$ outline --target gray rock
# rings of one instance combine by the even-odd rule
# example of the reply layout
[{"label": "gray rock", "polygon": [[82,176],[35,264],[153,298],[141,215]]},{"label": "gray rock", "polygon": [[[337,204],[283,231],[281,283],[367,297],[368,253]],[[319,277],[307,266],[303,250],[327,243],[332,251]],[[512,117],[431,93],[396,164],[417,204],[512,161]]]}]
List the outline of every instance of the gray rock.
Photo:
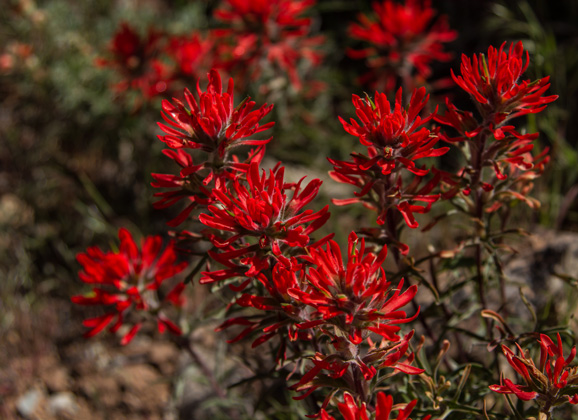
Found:
[{"label": "gray rock", "polygon": [[68,414],[70,415],[75,413],[79,408],[76,402],[73,394],[69,392],[60,392],[50,397],[48,401],[48,407],[49,411],[52,415],[57,416]]},{"label": "gray rock", "polygon": [[16,406],[18,413],[22,416],[26,418],[30,418],[34,413],[37,409],[39,404],[42,399],[43,395],[41,391],[34,389],[35,390],[30,390],[18,399]]}]

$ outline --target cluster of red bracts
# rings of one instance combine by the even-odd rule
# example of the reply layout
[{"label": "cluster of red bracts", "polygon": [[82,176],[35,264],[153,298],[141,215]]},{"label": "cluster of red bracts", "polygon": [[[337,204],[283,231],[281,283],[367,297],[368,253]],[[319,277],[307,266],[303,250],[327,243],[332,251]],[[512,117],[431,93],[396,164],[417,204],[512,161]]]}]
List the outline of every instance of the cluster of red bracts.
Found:
[{"label": "cluster of red bracts", "polygon": [[[231,187],[223,186],[213,191],[214,205],[209,205],[207,209],[209,213],[202,214],[198,221],[215,230],[210,239],[216,250],[210,252],[210,257],[228,267],[222,270],[204,273],[200,283],[207,283],[231,277],[253,277],[272,266],[272,262],[286,254],[301,254],[310,241],[310,235],[320,228],[329,218],[328,205],[316,212],[303,208],[315,198],[321,184],[320,180],[314,179],[302,189],[303,179],[296,183],[285,183],[284,178],[284,168],[279,166],[269,172],[269,176],[263,171],[260,175],[257,163],[251,163],[244,179],[238,178],[231,182]],[[229,232],[233,236],[222,236],[222,232]]]},{"label": "cluster of red bracts", "polygon": [[156,96],[176,92],[182,85],[196,81],[213,67],[236,75],[236,80],[243,85],[249,81],[259,79],[265,67],[270,74],[285,76],[294,89],[300,90],[304,83],[297,69],[304,60],[314,67],[321,63],[323,55],[319,48],[324,42],[324,36],[311,36],[312,19],[304,16],[315,3],[311,0],[268,0],[264,1],[246,0],[223,0],[221,5],[214,10],[213,14],[223,27],[201,33],[197,31],[182,35],[171,35],[151,28],[145,37],[140,36],[137,31],[124,21],[110,43],[108,57],[96,59],[98,65],[116,70],[121,80],[112,87],[119,93],[131,90],[141,93],[149,100]]},{"label": "cluster of red bracts", "polygon": [[304,398],[321,386],[335,389],[356,389],[360,380],[368,387],[379,369],[393,369],[409,374],[418,374],[424,371],[411,365],[414,356],[408,349],[413,332],[401,337],[397,334],[400,330],[399,325],[412,321],[418,314],[409,317],[401,308],[411,302],[417,291],[417,285],[403,290],[403,280],[396,287],[387,281],[382,266],[386,253],[385,247],[377,255],[365,249],[365,242],[353,233],[349,236],[347,260],[343,260],[340,247],[331,239],[322,246],[315,244],[308,246],[298,256],[289,258],[279,255],[269,276],[264,270],[255,276],[265,290],[266,294],[244,293],[235,300],[238,305],[259,311],[263,315],[257,316],[254,312],[250,319],[242,316],[230,319],[221,325],[220,330],[236,325],[244,327],[231,343],[250,336],[254,336],[253,348],[277,337],[280,343],[277,359],[282,365],[287,357],[288,341],[312,342],[313,341],[331,343],[323,352],[317,351],[311,359],[312,366],[291,389],[303,393],[298,399]]},{"label": "cluster of red bracts", "polygon": [[[350,134],[357,137],[359,141],[366,149],[366,154],[352,153],[352,161],[329,160],[335,168],[329,175],[336,181],[353,185],[359,190],[354,192],[355,198],[333,200],[333,204],[344,205],[359,202],[378,213],[377,224],[397,227],[399,214],[410,228],[419,227],[413,213],[427,213],[442,194],[433,192],[440,184],[442,173],[434,168],[427,169],[416,164],[416,160],[441,156],[448,151],[448,147],[434,148],[440,140],[437,129],[430,129],[424,126],[434,118],[436,110],[423,118],[419,115],[427,104],[429,97],[423,88],[417,89],[413,92],[407,110],[402,103],[402,91],[400,87],[393,104],[388,101],[385,94],[376,92],[373,100],[368,97],[363,99],[353,94],[353,102],[359,122],[353,119],[348,123],[340,118],[344,128]],[[404,255],[410,249],[391,234],[385,241],[388,245],[397,247]]]},{"label": "cluster of red bracts", "polygon": [[[441,130],[439,135],[442,139],[466,150],[466,154],[470,155],[470,162],[454,179],[456,185],[461,184],[461,192],[467,197],[473,190],[482,191],[486,195],[484,212],[494,212],[511,200],[521,200],[533,207],[537,206],[536,202],[526,198],[528,192],[533,187],[532,180],[541,174],[548,160],[547,149],[533,157],[532,152],[538,133],[520,133],[511,122],[514,118],[528,114],[541,112],[547,105],[556,99],[557,95],[543,96],[549,87],[548,77],[533,81],[520,79],[529,62],[528,53],[523,50],[522,42],[517,42],[505,50],[506,43],[502,44],[499,49],[489,47],[487,55],[482,54],[474,55],[472,59],[466,56],[462,56],[460,75],[451,74],[455,83],[471,96],[476,103],[479,115],[476,119],[473,113],[460,110],[446,98],[446,111],[444,115],[435,115],[435,121],[454,130],[458,135],[451,136]],[[494,173],[493,179],[480,180],[480,175],[483,168],[492,168]]]},{"label": "cluster of red bracts", "polygon": [[[201,213],[198,219],[205,227],[203,234],[212,244],[210,269],[202,272],[201,283],[227,281],[231,289],[240,293],[236,300],[237,306],[257,310],[261,315],[232,317],[221,325],[220,329],[236,326],[244,327],[232,342],[251,336],[255,347],[277,336],[279,343],[278,361],[283,364],[287,356],[288,341],[328,340],[334,344],[330,353],[317,353],[312,359],[313,366],[293,388],[307,394],[316,389],[319,378],[327,376],[352,381],[357,369],[363,372],[363,381],[370,381],[378,369],[391,368],[415,375],[423,371],[410,365],[414,356],[407,351],[412,333],[398,336],[401,324],[412,321],[418,315],[408,316],[401,308],[411,301],[417,292],[415,285],[403,290],[403,280],[396,286],[387,281],[382,266],[387,250],[384,246],[377,255],[365,248],[365,242],[350,234],[346,263],[336,242],[331,241],[331,235],[315,241],[311,237],[329,218],[328,206],[316,211],[306,208],[316,197],[321,185],[320,180],[285,182],[283,166],[278,165],[267,172],[259,168],[260,159],[246,160],[243,164],[233,161],[231,150],[241,146],[265,146],[247,138],[268,128],[271,124],[260,125],[260,121],[268,112],[268,108],[260,108],[249,118],[243,107],[252,106],[245,103],[233,111],[232,92],[223,93],[218,74],[212,71],[207,92],[198,91],[199,101],[188,95],[188,108],[177,102],[163,105],[165,119],[170,125],[159,125],[166,134],[159,139],[175,150],[169,153],[183,169],[195,168],[180,174],[182,181],[169,186],[174,190],[162,199],[163,205],[176,202],[188,193]],[[404,144],[409,151],[408,158],[432,155],[430,141],[411,137]],[[415,105],[409,114],[411,130],[424,125],[418,115],[424,104],[424,91],[419,91],[411,103]],[[195,149],[196,153],[206,155],[206,160],[196,165],[180,152],[186,148]],[[398,105],[393,112],[407,119],[405,112]],[[384,113],[388,113],[383,96],[380,101]],[[220,162],[220,173],[215,166],[208,166],[215,161]],[[202,189],[198,199],[194,187]],[[223,267],[212,269],[215,262]],[[193,121],[204,121],[204,126]]]},{"label": "cluster of red bracts", "polygon": [[88,338],[99,333],[112,323],[111,332],[117,332],[123,324],[132,325],[129,331],[124,334],[121,343],[128,344],[136,334],[144,321],[152,317],[156,319],[158,330],[162,333],[167,330],[178,335],[182,334],[180,328],[167,317],[162,311],[168,307],[182,305],[183,301],[181,296],[185,285],[180,281],[161,299],[158,293],[165,283],[183,271],[189,264],[184,262],[178,263],[173,241],[169,243],[161,253],[162,241],[161,236],[149,236],[143,242],[140,252],[131,234],[125,229],[119,229],[120,248],[118,252],[103,252],[97,247],[89,248],[86,253],[78,254],[77,259],[84,269],[78,274],[82,281],[93,286],[93,290],[87,294],[73,297],[72,301],[78,305],[104,305],[108,309],[104,315],[85,320],[83,325],[91,329],[84,335]]},{"label": "cluster of red bracts", "polygon": [[[392,397],[382,392],[377,393],[377,402],[375,410],[375,417],[368,416],[368,409],[366,403],[358,404],[352,395],[346,392],[343,397],[343,402],[337,404],[340,413],[345,420],[368,420],[371,418],[375,420],[394,420],[391,416],[392,411],[399,411],[395,420],[411,420],[409,416],[418,402],[417,398],[406,404],[396,405],[394,406]],[[320,420],[335,420],[335,418],[322,409]],[[427,415],[421,420],[430,420],[432,415]]]},{"label": "cluster of red bracts", "polygon": [[514,394],[520,399],[526,401],[535,399],[545,412],[549,412],[551,408],[565,403],[578,404],[578,365],[570,366],[576,355],[576,346],[572,348],[568,357],[564,358],[562,341],[559,333],[556,344],[546,335],[540,333],[540,359],[538,367],[529,355],[517,344],[519,355],[507,347],[502,345],[502,350],[509,364],[524,380],[524,385],[518,385],[506,378],[501,378],[501,384],[489,386],[493,391],[504,394]]},{"label": "cluster of red bracts", "polygon": [[359,78],[361,83],[388,92],[393,91],[399,79],[415,78],[424,81],[431,76],[430,63],[450,61],[452,55],[444,50],[444,44],[453,41],[457,36],[457,32],[449,28],[446,15],[436,18],[436,12],[431,6],[431,0],[407,0],[404,4],[391,0],[373,3],[373,15],[359,14],[358,23],[354,23],[349,26],[349,34],[352,39],[361,41],[362,49],[349,49],[347,52],[350,57],[357,59],[365,59],[369,71]]}]

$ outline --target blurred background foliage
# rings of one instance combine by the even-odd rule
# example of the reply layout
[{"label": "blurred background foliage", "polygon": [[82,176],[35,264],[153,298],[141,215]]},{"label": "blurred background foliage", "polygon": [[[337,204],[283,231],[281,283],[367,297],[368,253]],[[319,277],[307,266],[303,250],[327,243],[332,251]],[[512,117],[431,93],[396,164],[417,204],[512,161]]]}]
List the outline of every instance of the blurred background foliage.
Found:
[{"label": "blurred background foliage", "polygon": [[[114,72],[94,65],[95,59],[103,54],[120,23],[126,21],[144,34],[150,26],[175,34],[216,27],[210,17],[217,1],[157,0],[6,0],[0,13],[0,341],[21,347],[27,332],[16,338],[8,334],[49,297],[61,301],[65,312],[75,311],[68,306],[69,296],[78,290],[76,254],[92,245],[109,245],[121,225],[141,234],[163,233],[170,215],[152,208],[151,172],[172,173],[171,161],[162,155],[162,143],[157,141],[160,99],[142,103],[130,96],[121,98],[109,88],[115,77]],[[448,47],[455,53],[452,62],[435,64],[432,79],[448,77],[450,69],[458,69],[460,55],[486,51],[489,45],[499,46],[503,41],[522,40],[532,58],[527,77],[533,79],[551,75],[551,92],[560,98],[540,115],[527,117],[528,131],[541,131],[539,149],[550,146],[552,159],[546,174],[537,183],[536,195],[543,205],[539,214],[527,213],[529,226],[538,223],[549,228],[578,231],[578,49],[578,3],[574,0],[480,0],[476,1],[434,0],[432,5],[442,14],[448,15],[450,27],[458,31],[458,39]],[[345,29],[358,13],[370,11],[371,2],[319,0],[313,11],[314,29],[326,36],[323,65],[315,72],[315,79],[326,83],[326,88],[312,97],[279,87],[272,80],[265,98],[257,81],[238,94],[237,103],[248,93],[260,104],[268,101],[276,104],[271,118],[276,124],[267,157],[297,167],[293,173],[325,178],[325,202],[340,189],[325,176],[330,167],[325,157],[345,159],[356,146],[337,119],[338,114],[346,119],[353,115],[350,94],[364,92],[356,81],[363,68],[363,62],[346,57],[346,48],[353,45]],[[362,208],[332,208],[333,225],[346,232],[363,213]],[[78,326],[63,334],[80,336]],[[442,104],[443,89],[434,100]],[[41,328],[32,321],[31,328]]]}]

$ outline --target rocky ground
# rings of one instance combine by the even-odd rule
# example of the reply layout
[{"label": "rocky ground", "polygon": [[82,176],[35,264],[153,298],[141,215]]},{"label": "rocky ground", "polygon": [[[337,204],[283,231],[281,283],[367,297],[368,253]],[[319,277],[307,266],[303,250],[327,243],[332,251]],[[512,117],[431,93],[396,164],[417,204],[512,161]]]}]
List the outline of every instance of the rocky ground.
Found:
[{"label": "rocky ground", "polygon": [[[86,340],[82,337],[82,327],[64,319],[71,316],[68,302],[49,299],[33,312],[16,316],[15,327],[0,342],[0,418],[39,420],[74,419],[90,420],[111,419],[161,419],[166,420],[203,418],[201,405],[217,395],[188,352],[181,348],[168,337],[143,334],[137,336],[128,346],[121,347],[115,337],[104,336]],[[211,341],[213,326],[199,329],[192,337],[192,344],[197,356],[210,371],[214,371],[217,353]]]},{"label": "rocky ground", "polygon": [[[182,353],[173,343],[165,341],[153,341],[146,336],[137,338],[130,346],[120,347],[107,340],[77,340],[46,343],[40,351],[9,355],[0,368],[0,417],[7,419],[20,418],[43,420],[60,419],[176,419],[176,402],[174,396],[172,379],[178,367],[187,364],[187,355]],[[12,335],[12,350],[19,341],[18,335]]]}]

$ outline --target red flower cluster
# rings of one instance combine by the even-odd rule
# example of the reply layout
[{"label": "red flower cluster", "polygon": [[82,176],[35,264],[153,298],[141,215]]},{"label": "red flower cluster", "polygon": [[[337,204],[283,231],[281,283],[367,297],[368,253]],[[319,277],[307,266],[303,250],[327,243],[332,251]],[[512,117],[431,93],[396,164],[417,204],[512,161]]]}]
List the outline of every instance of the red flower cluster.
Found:
[{"label": "red flower cluster", "polygon": [[[271,139],[257,140],[250,137],[272,127],[273,122],[260,125],[260,121],[271,111],[272,106],[264,105],[254,110],[255,102],[247,100],[234,107],[233,80],[229,80],[227,91],[223,92],[220,74],[214,68],[209,74],[209,83],[204,93],[197,84],[198,102],[189,90],[185,90],[186,105],[178,99],[164,100],[162,104],[162,116],[167,124],[159,123],[159,127],[164,131],[165,135],[158,135],[159,139],[169,147],[177,150],[166,150],[165,154],[173,159],[182,169],[179,175],[167,174],[151,174],[155,180],[152,186],[158,188],[167,188],[170,190],[154,194],[161,199],[155,204],[155,208],[164,208],[172,205],[184,198],[188,199],[188,205],[169,225],[176,226],[183,222],[198,204],[206,205],[211,202],[211,189],[220,185],[246,171],[251,162],[260,162],[264,152],[264,146]],[[231,150],[243,146],[257,146],[256,150],[251,151],[246,161],[241,164],[236,156],[231,156]],[[195,165],[192,156],[183,149],[195,149],[206,153],[207,159]]]},{"label": "red flower cluster", "polygon": [[558,333],[556,344],[546,335],[540,334],[539,344],[541,349],[539,367],[535,365],[533,360],[517,345],[520,355],[516,354],[506,346],[502,346],[502,350],[512,368],[524,379],[525,385],[517,385],[507,378],[501,380],[501,385],[491,385],[490,389],[496,392],[506,394],[514,394],[520,399],[526,401],[536,399],[544,412],[548,412],[551,408],[567,402],[578,405],[578,393],[575,388],[578,383],[578,366],[570,366],[576,355],[576,347],[574,346],[567,358],[564,358],[562,340]]},{"label": "red flower cluster", "polygon": [[[377,394],[377,404],[375,410],[375,417],[370,417],[374,420],[390,420],[392,411],[399,411],[396,420],[411,420],[409,416],[418,402],[417,399],[400,407],[393,405],[393,396],[387,395],[382,391]],[[368,410],[366,403],[358,404],[355,400],[352,395],[346,392],[344,394],[342,403],[337,404],[339,411],[345,420],[369,420],[370,416]],[[321,420],[335,420],[335,418],[328,414],[324,408],[321,412]],[[428,415],[421,420],[429,420],[432,415]]]},{"label": "red flower cluster", "polygon": [[[291,389],[305,393],[297,398],[302,399],[321,386],[331,386],[332,380],[345,381],[353,390],[358,379],[357,370],[362,376],[364,381],[371,381],[378,369],[391,368],[410,374],[419,374],[424,370],[411,366],[414,354],[407,352],[413,331],[402,338],[396,334],[401,330],[398,324],[410,322],[417,316],[409,317],[400,309],[413,299],[418,289],[415,285],[402,292],[403,281],[394,289],[386,279],[382,267],[386,252],[385,248],[377,255],[366,251],[364,242],[353,233],[349,236],[348,260],[345,266],[338,244],[330,240],[324,250],[319,246],[307,246],[305,254],[289,259],[280,255],[271,275],[267,275],[264,266],[245,276],[254,275],[267,291],[266,295],[244,293],[235,302],[242,307],[250,307],[263,312],[262,316],[237,317],[227,320],[219,329],[239,325],[245,327],[233,341],[237,341],[254,333],[260,333],[253,343],[254,348],[276,336],[280,336],[281,344],[277,360],[286,360],[286,336],[291,340],[299,339],[305,341],[329,339],[334,349],[331,353],[317,352],[311,360],[313,365]],[[229,274],[214,273],[210,281],[231,276],[235,271],[231,267]],[[376,345],[370,338],[370,332],[382,337]],[[362,351],[360,345],[366,340],[370,349]],[[248,281],[236,289],[247,287]]]},{"label": "red flower cluster", "polygon": [[[298,339],[306,341],[312,339],[309,331],[297,328],[298,323],[309,318],[304,304],[292,298],[288,291],[292,289],[299,289],[304,281],[302,274],[303,266],[293,258],[288,261],[276,264],[273,268],[271,277],[261,272],[256,277],[267,291],[268,296],[263,296],[245,293],[235,301],[240,307],[250,307],[266,312],[259,320],[250,320],[245,317],[238,317],[229,319],[216,330],[220,331],[233,325],[241,325],[245,327],[240,334],[228,342],[236,342],[259,330],[263,333],[253,342],[252,347],[257,347],[277,335],[281,340],[281,345],[276,359],[280,362],[286,360],[286,338],[293,341]],[[297,273],[301,273],[298,277]]]},{"label": "red flower cluster", "polygon": [[209,35],[205,36],[197,31],[189,35],[179,35],[171,37],[168,41],[166,52],[168,56],[175,64],[172,74],[171,80],[187,79],[195,82],[212,67],[217,66],[216,59],[212,53],[216,40]]},{"label": "red flower cluster", "polygon": [[497,49],[489,46],[487,58],[482,54],[473,56],[472,60],[463,54],[461,65],[461,75],[457,76],[451,71],[454,81],[480,103],[482,111],[494,113],[494,124],[501,124],[504,120],[531,113],[537,113],[543,110],[547,104],[555,100],[557,96],[542,96],[550,86],[548,76],[533,82],[526,80],[519,80],[529,65],[529,52],[524,51],[522,43],[511,44],[507,53],[504,50],[506,41]]},{"label": "red flower cluster", "polygon": [[323,55],[317,48],[325,41],[323,36],[309,37],[313,19],[301,16],[315,4],[315,0],[225,0],[225,4],[215,11],[215,16],[230,27],[216,32],[225,39],[222,52],[226,67],[237,73],[247,71],[253,81],[261,76],[264,62],[269,65],[267,69],[275,75],[280,71],[287,74],[291,83],[298,91],[303,84],[297,71],[300,61],[304,59],[314,66],[320,64]]},{"label": "red flower cluster", "polygon": [[307,68],[319,65],[323,55],[318,48],[325,41],[323,36],[311,36],[312,18],[302,16],[315,4],[313,0],[250,0],[224,0],[222,5],[215,9],[214,16],[224,24],[223,28],[202,33],[167,35],[150,28],[147,37],[141,37],[135,29],[124,21],[109,44],[108,58],[97,58],[98,65],[115,69],[119,73],[121,81],[113,86],[116,91],[123,92],[129,89],[142,93],[146,99],[163,94],[167,96],[185,84],[197,81],[200,75],[212,68],[221,68],[237,75],[237,82],[244,84],[246,76],[255,81],[264,73],[269,79],[284,75],[296,90],[300,90],[303,84],[302,77]]},{"label": "red flower cluster", "polygon": [[404,5],[390,0],[373,3],[375,18],[360,14],[358,23],[350,24],[349,33],[352,38],[368,43],[369,47],[359,50],[348,49],[348,55],[353,58],[360,59],[365,59],[370,71],[359,80],[364,84],[369,82],[372,86],[387,91],[393,90],[399,77],[405,78],[411,75],[414,68],[423,79],[430,77],[431,72],[430,65],[432,61],[446,62],[451,58],[451,54],[443,51],[443,44],[453,41],[457,36],[456,31],[450,29],[445,16],[440,17],[434,21],[435,11],[431,6],[431,0],[406,0]]},{"label": "red flower cluster", "polygon": [[[269,267],[269,252],[280,257],[282,245],[301,248],[305,247],[310,241],[309,235],[321,227],[329,218],[328,205],[317,212],[302,209],[315,198],[321,184],[320,179],[314,179],[302,189],[301,184],[304,179],[294,184],[284,182],[284,168],[279,166],[266,175],[265,171],[260,175],[257,163],[251,163],[246,174],[246,180],[234,179],[230,188],[223,185],[213,190],[214,203],[207,208],[213,214],[202,214],[199,219],[206,226],[222,231],[231,232],[235,235],[222,239],[215,236],[211,239],[215,246],[222,249],[221,253],[210,253],[214,259],[226,265],[228,269],[205,273],[202,282],[210,282],[227,277],[241,275],[253,277],[263,269]],[[259,238],[254,244],[245,241],[250,237]],[[293,192],[290,198],[286,195],[289,191]]]},{"label": "red flower cluster", "polygon": [[[408,353],[409,342],[413,335],[413,330],[397,342],[390,342],[383,340],[377,345],[368,339],[370,347],[363,355],[359,347],[338,336],[337,332],[334,336],[328,332],[326,334],[334,338],[332,343],[335,348],[335,353],[327,355],[317,352],[311,359],[313,365],[291,389],[300,392],[305,393],[293,399],[303,399],[320,387],[329,387],[351,389],[359,389],[359,383],[363,383],[362,387],[367,390],[369,383],[375,376],[378,370],[389,368],[411,375],[422,374],[424,370],[410,365],[414,359],[414,353]],[[326,399],[323,408],[327,405],[329,399]]]},{"label": "red flower cluster", "polygon": [[[433,118],[433,113],[422,119],[419,115],[430,97],[426,96],[424,87],[413,92],[407,111],[402,105],[402,90],[398,90],[393,109],[385,94],[376,92],[374,102],[368,97],[364,99],[354,95],[352,100],[361,124],[351,118],[350,123],[340,119],[346,131],[359,138],[360,143],[367,147],[367,154],[352,153],[353,163],[328,159],[334,166],[334,171],[329,174],[337,181],[350,184],[359,188],[360,192],[355,192],[356,198],[341,200],[334,200],[334,204],[343,205],[361,201],[368,207],[378,211],[378,223],[383,224],[390,209],[395,208],[401,213],[408,226],[414,228],[418,226],[413,216],[413,212],[424,213],[429,211],[430,205],[440,197],[436,194],[430,194],[440,180],[438,175],[421,187],[420,182],[430,171],[416,166],[415,161],[422,158],[444,155],[450,149],[446,147],[434,149],[439,140],[436,131],[432,131],[423,126]],[[414,180],[408,183],[403,168],[414,175]],[[427,203],[426,207],[413,204],[414,200]]]},{"label": "red flower cluster", "polygon": [[109,48],[111,58],[98,58],[95,63],[100,66],[113,68],[120,73],[122,80],[113,86],[114,90],[118,92],[123,92],[129,89],[139,91],[148,99],[167,91],[170,74],[169,68],[158,58],[162,47],[162,35],[154,29],[149,29],[147,36],[143,38],[127,23],[123,22],[111,42]]},{"label": "red flower cluster", "polygon": [[96,335],[108,326],[117,317],[110,330],[115,333],[127,320],[127,316],[131,315],[138,320],[121,340],[121,344],[128,344],[138,331],[143,321],[150,317],[156,318],[158,330],[163,333],[166,329],[175,334],[181,334],[180,329],[161,312],[164,306],[180,306],[182,302],[181,294],[184,289],[184,283],[179,283],[160,301],[158,291],[164,282],[174,277],[188,266],[187,262],[178,263],[173,242],[169,243],[161,253],[162,241],[161,236],[149,236],[143,242],[141,252],[137,247],[131,234],[125,229],[119,229],[120,248],[118,252],[103,252],[97,247],[90,247],[86,253],[78,253],[77,260],[84,268],[78,275],[83,282],[94,285],[92,292],[86,295],[74,296],[72,302],[82,305],[105,305],[110,309],[102,316],[85,320],[83,324],[91,329],[86,334],[87,338]]},{"label": "red flower cluster", "polygon": [[417,286],[413,285],[402,293],[403,281],[395,288],[387,281],[382,267],[387,251],[385,246],[378,255],[366,251],[364,238],[359,241],[356,233],[350,233],[348,243],[347,264],[344,266],[340,248],[333,240],[328,243],[325,250],[320,248],[312,248],[303,259],[312,265],[307,274],[308,287],[303,290],[289,290],[289,295],[315,309],[311,316],[312,321],[302,325],[309,327],[321,325],[325,328],[335,326],[345,333],[352,344],[360,344],[366,337],[369,332],[374,332],[389,341],[397,341],[401,338],[395,334],[401,329],[396,324],[411,322],[417,315],[407,318],[405,312],[399,309],[412,300],[417,292]]},{"label": "red flower cluster", "polygon": [[452,142],[463,141],[473,138],[483,130],[489,129],[496,140],[508,144],[507,150],[520,149],[536,137],[532,134],[519,134],[512,125],[505,125],[506,122],[516,117],[528,114],[541,112],[547,105],[556,99],[557,95],[543,96],[550,85],[548,77],[533,81],[520,79],[529,64],[528,52],[524,52],[522,42],[510,45],[508,52],[504,51],[505,43],[498,49],[489,46],[487,57],[482,54],[474,55],[472,59],[463,54],[461,64],[461,74],[457,77],[452,70],[453,80],[479,104],[478,108],[485,124],[477,123],[472,113],[460,111],[447,100],[447,110],[445,116],[436,116],[436,121],[453,128],[461,135],[451,138],[444,135],[444,140]]},{"label": "red flower cluster", "polygon": [[[436,121],[457,131],[458,136],[451,137],[441,131],[440,136],[444,141],[469,145],[472,151],[471,167],[461,175],[466,185],[466,194],[480,182],[479,175],[482,167],[493,167],[496,179],[480,184],[485,191],[491,191],[496,183],[511,177],[511,188],[506,195],[523,196],[522,190],[527,192],[528,178],[535,178],[543,171],[543,167],[548,159],[544,153],[536,157],[532,157],[533,141],[538,137],[537,133],[519,133],[514,125],[508,124],[511,119],[530,113],[538,113],[558,97],[555,95],[543,96],[549,86],[548,77],[533,81],[520,79],[529,62],[528,53],[523,50],[522,42],[510,45],[508,52],[504,51],[505,43],[498,49],[489,47],[487,57],[481,53],[472,57],[462,56],[461,73],[458,77],[452,72],[452,77],[459,86],[468,93],[477,104],[482,121],[478,121],[471,112],[462,111],[446,100],[447,109],[445,115],[435,115]],[[497,201],[490,208],[494,210],[502,205]]]},{"label": "red flower cluster", "polygon": [[215,152],[220,159],[225,159],[231,148],[247,145],[263,145],[271,140],[254,140],[250,137],[273,126],[273,122],[260,126],[259,121],[270,112],[273,106],[265,105],[254,111],[255,102],[245,101],[236,108],[234,106],[233,79],[229,79],[227,91],[223,92],[220,74],[214,69],[208,74],[209,82],[205,93],[197,83],[198,102],[187,88],[185,91],[185,98],[188,108],[179,100],[173,98],[174,104],[166,100],[162,102],[162,117],[170,126],[159,123],[160,128],[167,134],[158,138],[169,146],[175,149],[186,148],[199,149],[208,153]]}]

